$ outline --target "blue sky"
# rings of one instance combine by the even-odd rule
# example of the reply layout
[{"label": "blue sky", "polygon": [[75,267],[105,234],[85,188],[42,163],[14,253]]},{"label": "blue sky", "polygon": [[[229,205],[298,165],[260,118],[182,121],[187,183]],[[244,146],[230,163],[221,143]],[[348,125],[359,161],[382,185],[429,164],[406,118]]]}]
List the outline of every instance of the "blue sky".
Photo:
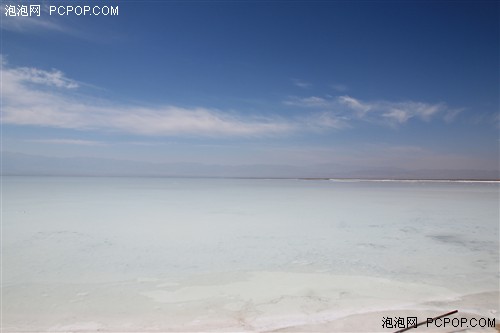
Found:
[{"label": "blue sky", "polygon": [[[22,1],[22,4],[42,4],[41,17],[6,17],[2,7],[2,107],[3,151],[54,157],[111,158],[121,160],[167,163],[196,163],[226,165],[277,165],[313,168],[330,177],[333,167],[343,171],[355,169],[387,169],[398,168],[408,170],[455,170],[498,171],[499,145],[499,5],[497,1],[444,2],[246,1],[87,1]],[[98,5],[119,6],[119,16],[48,15],[49,5]]]}]

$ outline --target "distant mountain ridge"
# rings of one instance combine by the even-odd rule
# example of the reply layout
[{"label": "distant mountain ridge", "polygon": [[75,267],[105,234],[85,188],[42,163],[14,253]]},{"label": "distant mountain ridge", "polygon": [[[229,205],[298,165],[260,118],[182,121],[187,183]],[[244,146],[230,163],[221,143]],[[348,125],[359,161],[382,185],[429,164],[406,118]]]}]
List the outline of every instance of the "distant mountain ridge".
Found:
[{"label": "distant mountain ridge", "polygon": [[115,159],[71,157],[65,158],[26,154],[6,151],[1,153],[2,161],[2,175],[34,175],[57,176],[152,176],[175,177],[213,177],[286,178],[342,178],[395,179],[457,179],[480,180],[496,180],[500,178],[498,170],[469,170],[465,169],[445,170],[409,170],[391,167],[362,167],[334,164],[319,164],[307,166],[277,165],[256,164],[252,165],[227,165],[192,163],[158,163]]}]

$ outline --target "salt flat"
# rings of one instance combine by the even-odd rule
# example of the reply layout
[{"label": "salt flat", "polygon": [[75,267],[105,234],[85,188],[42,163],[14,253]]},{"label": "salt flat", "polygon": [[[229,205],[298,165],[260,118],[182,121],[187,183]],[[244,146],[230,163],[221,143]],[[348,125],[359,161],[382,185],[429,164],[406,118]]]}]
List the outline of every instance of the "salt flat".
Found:
[{"label": "salt flat", "polygon": [[499,242],[499,185],[495,183],[353,182],[281,180],[130,178],[3,177],[3,267],[3,329],[9,332],[34,331],[184,331],[391,331],[382,328],[382,317],[400,314],[422,317],[438,315],[456,309],[464,316],[481,316],[498,320]]}]

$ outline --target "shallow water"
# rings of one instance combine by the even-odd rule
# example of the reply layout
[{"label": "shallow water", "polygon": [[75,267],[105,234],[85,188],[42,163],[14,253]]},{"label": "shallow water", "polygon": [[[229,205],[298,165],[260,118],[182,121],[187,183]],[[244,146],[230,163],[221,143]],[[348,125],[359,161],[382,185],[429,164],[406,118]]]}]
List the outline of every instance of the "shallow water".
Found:
[{"label": "shallow water", "polygon": [[[342,314],[345,309],[368,309],[378,304],[389,306],[417,304],[432,298],[438,299],[483,292],[499,291],[499,183],[355,182],[288,180],[45,177],[3,177],[2,231],[4,326],[11,330],[40,329],[64,330],[73,328],[106,329],[164,330],[188,323],[233,328],[262,322],[266,316],[291,314],[314,317],[318,313]],[[130,321],[127,325],[117,324],[125,315]],[[248,288],[260,296],[244,293]],[[206,308],[217,309],[211,314]]]}]

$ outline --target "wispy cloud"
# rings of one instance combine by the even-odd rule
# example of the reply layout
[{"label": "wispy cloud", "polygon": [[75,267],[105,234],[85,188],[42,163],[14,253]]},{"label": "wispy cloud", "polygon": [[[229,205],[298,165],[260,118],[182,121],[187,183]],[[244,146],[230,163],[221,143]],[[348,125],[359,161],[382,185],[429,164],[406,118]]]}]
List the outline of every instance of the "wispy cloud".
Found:
[{"label": "wispy cloud", "polygon": [[343,105],[344,105],[351,109],[355,111],[361,112],[363,114],[370,110],[371,106],[349,96],[339,96],[336,101]]},{"label": "wispy cloud", "polygon": [[293,78],[292,81],[295,86],[302,88],[308,88],[312,87],[312,84],[303,80],[295,78]]},{"label": "wispy cloud", "polygon": [[[291,97],[284,101],[286,106],[311,110],[306,114],[284,117],[272,112],[265,116],[205,107],[201,106],[188,108],[174,105],[164,105],[144,107],[99,100],[92,97],[74,93],[82,84],[65,76],[61,71],[55,69],[48,71],[36,68],[22,67],[13,68],[8,65],[4,56],[1,60],[3,105],[2,123],[10,124],[48,127],[107,132],[116,132],[146,136],[236,137],[263,137],[289,135],[305,131],[314,132],[321,132],[353,127],[355,121],[359,120],[382,124],[399,125],[416,118],[427,121],[440,114],[448,121],[452,120],[460,110],[452,110],[443,103],[433,104],[409,101],[398,102],[384,101],[364,101],[347,95],[334,97],[328,96]],[[59,141],[68,144],[87,144],[84,142]]]},{"label": "wispy cloud", "polygon": [[443,103],[434,104],[430,104],[419,102],[406,101],[408,102],[385,102],[377,103],[371,106],[372,109],[379,112],[381,116],[399,124],[407,122],[410,118],[419,118],[425,121],[429,121],[435,114],[447,111],[447,107]]},{"label": "wispy cloud", "polygon": [[392,125],[404,124],[414,117],[424,121],[428,121],[440,113],[445,121],[452,121],[461,110],[449,108],[445,103],[429,103],[410,101],[395,102],[391,101],[364,101],[351,96],[343,95],[345,96],[329,97],[325,98],[316,96],[302,98],[292,97],[284,101],[284,105],[313,109],[320,109],[347,120],[363,120],[378,123],[384,123]]},{"label": "wispy cloud", "polygon": [[332,106],[332,102],[324,98],[315,96],[310,96],[312,97],[301,98],[295,97],[291,97],[283,102],[285,103],[283,104],[290,106],[295,106],[311,108],[327,108],[331,106]]},{"label": "wispy cloud", "polygon": [[293,125],[275,118],[264,118],[244,117],[227,113],[217,110],[202,108],[189,109],[172,106],[167,106],[154,109],[147,109],[109,110],[110,109],[102,110],[100,113],[113,120],[113,127],[128,132],[145,135],[184,135],[207,136],[259,136],[273,135],[285,133],[295,130]]},{"label": "wispy cloud", "polygon": [[74,89],[79,87],[78,83],[75,81],[65,77],[65,75],[60,71],[54,69],[50,71],[41,70],[35,68],[22,67],[10,70],[10,74],[14,77],[20,82],[40,84],[42,85],[53,86],[59,88]]},{"label": "wispy cloud", "polygon": [[338,92],[344,92],[348,90],[348,87],[346,85],[342,84],[333,84],[332,83],[331,88],[334,90]]},{"label": "wispy cloud", "polygon": [[32,140],[26,140],[27,142],[40,143],[46,144],[67,145],[89,146],[98,146],[107,145],[103,142],[90,140],[70,139],[36,139]]},{"label": "wispy cloud", "polygon": [[71,31],[71,30],[52,20],[47,19],[49,10],[49,5],[40,5],[41,15],[39,16],[12,16],[6,15],[6,10],[7,6],[13,5],[17,7],[18,3],[12,2],[13,3],[8,3],[0,5],[0,14],[2,17],[2,23],[0,29],[17,32],[30,32],[51,31],[67,33]]},{"label": "wispy cloud", "polygon": [[349,119],[345,117],[337,115],[331,112],[326,111],[324,112],[317,113],[312,116],[304,117],[302,120],[306,128],[315,131],[326,131],[330,129],[341,129],[350,127],[349,123]]},{"label": "wispy cloud", "polygon": [[29,11],[30,2],[18,1],[13,1],[0,5],[0,14],[2,17],[2,22],[0,29],[6,32],[28,35],[35,35],[58,34],[86,40],[94,43],[116,38],[116,35],[107,30],[106,33],[97,34],[93,33],[91,28],[82,21],[77,19],[75,20],[70,16],[50,15],[50,7],[55,4],[45,1],[39,1],[42,3],[30,3],[36,5],[40,4],[40,16],[15,16],[5,15],[7,5],[23,6],[28,6]]},{"label": "wispy cloud", "polygon": [[493,121],[496,125],[496,127],[500,129],[500,112],[498,112],[493,115]]},{"label": "wispy cloud", "polygon": [[458,115],[464,111],[464,110],[465,109],[462,108],[458,109],[448,110],[444,116],[444,118],[445,122],[449,123],[455,120],[455,119]]},{"label": "wispy cloud", "polygon": [[143,135],[166,136],[182,135],[193,136],[241,136],[245,137],[278,135],[295,131],[300,127],[295,123],[277,116],[259,117],[201,107],[185,108],[169,105],[154,107],[135,107],[95,101],[91,98],[81,99],[67,92],[79,87],[77,82],[68,78],[61,72],[56,70],[48,71],[32,68],[9,68],[2,57],[3,93],[3,122],[7,124],[28,125],[88,130],[115,131]]}]

